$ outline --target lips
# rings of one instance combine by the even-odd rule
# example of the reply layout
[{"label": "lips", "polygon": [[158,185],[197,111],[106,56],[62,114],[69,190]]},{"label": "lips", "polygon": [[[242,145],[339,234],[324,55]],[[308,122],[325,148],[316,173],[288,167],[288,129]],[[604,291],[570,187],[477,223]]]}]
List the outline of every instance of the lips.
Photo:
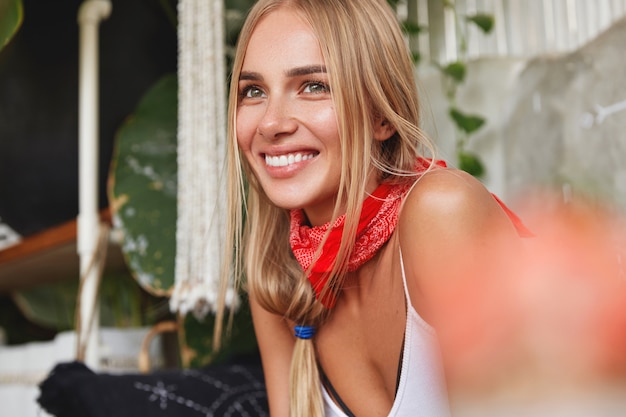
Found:
[{"label": "lips", "polygon": [[314,152],[303,153],[299,152],[295,153],[292,153],[272,156],[267,154],[265,156],[265,162],[267,166],[274,167],[285,167],[293,164],[312,159],[318,154]]}]

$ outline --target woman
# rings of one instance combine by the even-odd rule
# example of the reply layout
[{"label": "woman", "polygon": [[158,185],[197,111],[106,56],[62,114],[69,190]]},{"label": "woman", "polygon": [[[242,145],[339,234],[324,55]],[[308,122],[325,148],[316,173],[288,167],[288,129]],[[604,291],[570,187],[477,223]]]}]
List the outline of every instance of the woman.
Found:
[{"label": "woman", "polygon": [[491,248],[516,235],[515,228],[503,209],[484,187],[469,175],[431,162],[435,150],[419,127],[419,107],[412,63],[393,12],[384,0],[260,0],[251,11],[241,32],[232,76],[229,113],[229,166],[232,222],[229,234],[236,260],[224,277],[245,278],[265,374],[271,416],[443,416],[449,414],[441,362],[433,327],[437,322],[437,305],[433,301],[438,283],[450,284],[467,275],[463,269],[492,258]]}]

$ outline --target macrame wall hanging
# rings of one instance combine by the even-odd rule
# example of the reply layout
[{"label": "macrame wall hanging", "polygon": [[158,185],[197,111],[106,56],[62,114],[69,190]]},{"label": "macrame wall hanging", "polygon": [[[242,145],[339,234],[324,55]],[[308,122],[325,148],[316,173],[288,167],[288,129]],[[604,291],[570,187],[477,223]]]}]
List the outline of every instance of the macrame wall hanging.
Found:
[{"label": "macrame wall hanging", "polygon": [[[226,85],[223,10],[223,0],[179,0],[178,7],[179,24],[178,33],[179,51],[178,66],[179,93],[178,118],[178,215],[177,219],[175,285],[170,301],[171,310],[184,315],[192,311],[199,319],[216,308],[225,229],[225,184],[224,167],[226,151]],[[237,302],[232,293],[228,304]]]}]

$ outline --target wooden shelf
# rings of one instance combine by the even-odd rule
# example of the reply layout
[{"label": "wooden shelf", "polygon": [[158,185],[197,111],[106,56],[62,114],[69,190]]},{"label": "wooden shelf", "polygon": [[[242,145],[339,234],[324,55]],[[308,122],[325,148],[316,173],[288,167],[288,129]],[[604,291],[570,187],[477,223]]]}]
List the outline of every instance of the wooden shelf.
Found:
[{"label": "wooden shelf", "polygon": [[[25,238],[19,243],[0,251],[0,293],[6,293],[39,285],[73,279],[79,280],[79,258],[76,245],[77,235],[77,229],[76,220],[72,220]],[[121,250],[117,244],[109,243],[105,269],[110,270],[123,270],[127,269]],[[103,221],[111,221],[107,209],[100,214]]]}]

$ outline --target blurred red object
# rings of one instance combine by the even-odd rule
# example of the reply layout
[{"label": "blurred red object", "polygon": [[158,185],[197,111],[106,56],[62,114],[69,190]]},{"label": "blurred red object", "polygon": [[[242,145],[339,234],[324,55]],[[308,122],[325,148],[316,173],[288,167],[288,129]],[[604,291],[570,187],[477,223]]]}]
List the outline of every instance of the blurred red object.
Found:
[{"label": "blurred red object", "polygon": [[493,254],[497,261],[463,281],[459,287],[438,289],[437,328],[441,344],[447,376],[452,394],[487,396],[506,391],[519,393],[549,395],[550,390],[586,388],[600,384],[624,383],[626,379],[626,279],[625,275],[626,227],[623,216],[610,207],[581,199],[564,203],[557,197],[548,193],[537,193],[516,206],[516,211],[535,236],[524,240],[522,252]]}]

